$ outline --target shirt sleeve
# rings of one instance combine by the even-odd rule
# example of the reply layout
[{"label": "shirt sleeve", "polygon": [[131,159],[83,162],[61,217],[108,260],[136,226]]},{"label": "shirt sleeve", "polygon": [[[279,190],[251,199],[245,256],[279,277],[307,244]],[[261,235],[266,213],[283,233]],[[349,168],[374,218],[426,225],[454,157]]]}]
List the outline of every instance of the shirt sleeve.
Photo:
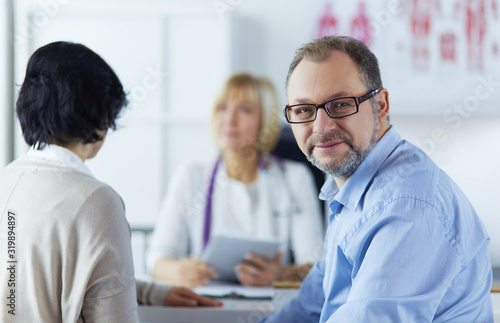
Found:
[{"label": "shirt sleeve", "polygon": [[196,192],[200,189],[192,185],[193,177],[197,175],[193,173],[191,167],[183,166],[176,171],[169,185],[159,213],[153,234],[150,242],[146,260],[149,273],[153,270],[155,264],[161,257],[168,257],[176,259],[180,259],[189,255],[189,227],[187,221],[196,212],[199,207],[204,207],[200,204],[203,200],[196,197]]},{"label": "shirt sleeve", "polygon": [[321,259],[323,254],[324,238],[322,219],[323,219],[318,197],[318,193],[311,173],[305,166],[298,164],[287,164],[294,167],[288,167],[286,174],[289,187],[292,193],[292,198],[295,205],[290,206],[296,208],[296,212],[292,214],[291,225],[291,247],[293,251],[296,264],[313,263]]},{"label": "shirt sleeve", "polygon": [[79,241],[79,264],[80,270],[76,269],[82,275],[88,271],[89,277],[75,277],[75,283],[80,279],[87,279],[87,287],[82,306],[82,316],[85,322],[138,322],[136,293],[134,273],[130,243],[130,229],[126,220],[123,203],[120,197],[110,187],[102,187],[94,192],[83,205],[78,212],[78,231],[75,235],[74,239]]},{"label": "shirt sleeve", "polygon": [[139,305],[155,305],[160,306],[164,305],[165,298],[169,291],[171,290],[172,286],[168,285],[151,282],[140,281],[136,281],[137,297],[137,301]]},{"label": "shirt sleeve", "polygon": [[[453,239],[440,219],[440,215],[433,206],[423,201],[409,198],[400,198],[372,215],[363,227],[358,229],[352,238],[340,246],[352,266],[352,286],[348,294],[346,302],[323,321],[330,322],[424,322],[439,321],[440,315],[447,315],[449,320],[450,308],[457,308],[456,317],[462,322],[490,322],[484,312],[492,304],[483,295],[489,295],[491,269],[484,265],[488,263],[483,261],[487,254],[487,240],[477,252],[477,256],[470,262],[464,262],[461,257],[462,251],[460,245]],[[450,299],[456,304],[447,304],[446,291],[452,291],[455,295]],[[479,269],[480,275],[470,274],[479,272],[468,268],[484,264]],[[333,306],[334,299],[327,299],[328,305]],[[329,292],[335,295],[332,284]],[[478,320],[479,316],[486,320]]]},{"label": "shirt sleeve", "polygon": [[323,306],[324,300],[322,287],[324,274],[324,263],[322,259],[313,266],[302,283],[297,296],[295,297],[282,308],[271,316],[261,321],[260,323],[280,323],[284,322],[291,323],[315,323],[319,322],[320,315]]}]

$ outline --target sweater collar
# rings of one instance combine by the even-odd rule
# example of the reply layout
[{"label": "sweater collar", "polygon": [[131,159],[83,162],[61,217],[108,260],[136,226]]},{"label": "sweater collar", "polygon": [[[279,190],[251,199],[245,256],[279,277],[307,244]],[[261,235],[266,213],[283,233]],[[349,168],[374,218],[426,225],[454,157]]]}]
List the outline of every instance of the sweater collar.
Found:
[{"label": "sweater collar", "polygon": [[60,146],[54,145],[46,145],[42,150],[38,150],[34,148],[34,146],[31,147],[26,156],[27,159],[42,162],[47,163],[51,165],[73,169],[74,170],[85,174],[89,176],[94,177],[94,176],[81,159],[75,154],[68,149]]}]

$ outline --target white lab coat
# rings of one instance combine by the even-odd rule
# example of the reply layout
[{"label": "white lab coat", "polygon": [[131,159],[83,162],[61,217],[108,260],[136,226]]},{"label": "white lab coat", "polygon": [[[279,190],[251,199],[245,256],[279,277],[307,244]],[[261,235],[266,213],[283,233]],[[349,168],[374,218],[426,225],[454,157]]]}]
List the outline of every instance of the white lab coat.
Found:
[{"label": "white lab coat", "polygon": [[[296,264],[313,263],[322,257],[323,249],[323,235],[320,206],[316,189],[312,175],[305,165],[295,162],[282,160],[280,163],[273,158],[266,169],[260,169],[256,181],[248,185],[228,177],[224,162],[220,164],[215,177],[212,201],[212,213],[211,236],[222,235],[246,238],[279,239],[283,251],[291,250]],[[152,270],[157,260],[163,257],[180,259],[191,254],[201,255],[203,247],[203,232],[205,224],[205,212],[209,185],[215,161],[204,163],[193,163],[181,166],[175,173],[171,181],[158,218],[147,255],[148,269]],[[289,264],[291,259],[289,252],[284,252],[283,264]]]}]

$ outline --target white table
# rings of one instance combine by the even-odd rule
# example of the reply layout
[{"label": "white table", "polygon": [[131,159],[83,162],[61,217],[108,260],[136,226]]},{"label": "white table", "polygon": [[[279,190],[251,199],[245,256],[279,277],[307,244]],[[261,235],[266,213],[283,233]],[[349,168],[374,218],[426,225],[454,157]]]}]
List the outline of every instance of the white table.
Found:
[{"label": "white table", "polygon": [[500,293],[491,293],[492,302],[493,304],[494,318],[494,322],[496,323],[500,323]]},{"label": "white table", "polygon": [[147,306],[139,306],[139,318],[142,323],[194,323],[198,322],[209,323],[222,323],[226,322],[237,323],[255,323],[268,316],[280,308],[294,296],[298,293],[298,289],[276,289],[275,294],[272,300],[244,300],[222,299],[224,305],[218,308],[208,307],[187,308],[171,307]]},{"label": "white table", "polygon": [[[280,308],[297,293],[297,290],[278,290],[273,300],[262,301],[250,300],[223,300],[224,305],[220,308],[206,308],[202,307],[194,308],[163,307],[151,306],[139,306],[139,318],[142,323],[194,323],[198,322],[209,323],[219,323],[223,322],[240,323],[255,323],[268,316]],[[494,319],[494,323],[500,323],[500,293],[492,293],[491,296],[493,305]]]}]

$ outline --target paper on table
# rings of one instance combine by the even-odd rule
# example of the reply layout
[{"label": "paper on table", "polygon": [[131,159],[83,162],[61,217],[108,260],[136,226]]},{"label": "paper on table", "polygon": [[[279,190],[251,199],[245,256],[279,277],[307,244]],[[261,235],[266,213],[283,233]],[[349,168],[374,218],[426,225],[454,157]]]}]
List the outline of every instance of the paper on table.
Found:
[{"label": "paper on table", "polygon": [[204,286],[194,288],[193,291],[201,295],[222,298],[228,297],[231,298],[238,298],[261,299],[272,299],[274,292],[273,287],[250,287],[233,284],[221,284],[215,283]]}]

